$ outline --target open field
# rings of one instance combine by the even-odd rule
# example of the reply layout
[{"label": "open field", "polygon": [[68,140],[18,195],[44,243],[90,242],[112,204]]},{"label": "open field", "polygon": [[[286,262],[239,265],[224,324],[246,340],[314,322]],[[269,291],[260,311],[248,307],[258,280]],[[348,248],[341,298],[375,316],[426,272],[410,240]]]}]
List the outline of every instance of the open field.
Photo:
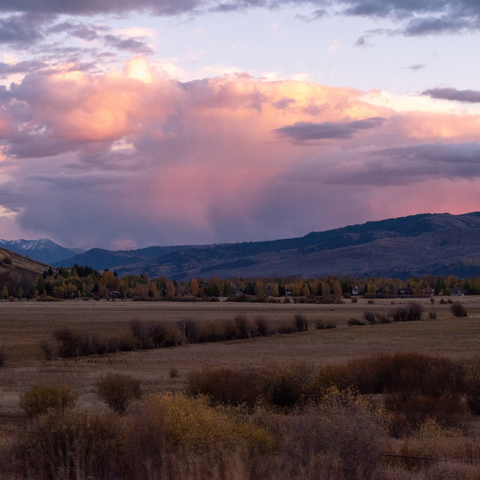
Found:
[{"label": "open field", "polygon": [[[88,428],[96,428],[81,415],[98,415],[98,423],[116,429],[110,439],[120,438],[127,430],[128,452],[120,451],[112,444],[112,455],[128,455],[133,452],[147,462],[135,466],[131,478],[147,478],[143,469],[156,456],[135,443],[136,434],[128,428],[147,422],[142,428],[155,435],[164,430],[153,430],[159,417],[163,418],[163,426],[176,432],[182,417],[168,423],[179,407],[187,415],[200,416],[221,430],[225,424],[235,432],[244,432],[244,440],[235,440],[245,446],[246,439],[278,453],[273,457],[265,450],[256,450],[233,461],[227,443],[216,447],[209,439],[205,448],[227,456],[229,460],[220,468],[238,478],[257,478],[242,470],[258,463],[264,471],[258,478],[285,479],[284,468],[291,468],[288,478],[315,479],[319,478],[348,479],[436,480],[445,477],[445,466],[436,477],[436,465],[422,464],[422,470],[409,472],[405,465],[382,463],[382,451],[435,456],[442,458],[465,458],[466,450],[474,465],[453,464],[451,478],[478,479],[480,474],[475,462],[480,462],[480,432],[478,417],[470,415],[464,399],[456,404],[454,413],[441,413],[442,397],[433,397],[437,410],[431,411],[463,430],[444,430],[438,424],[430,425],[426,440],[403,430],[403,410],[389,418],[379,406],[386,395],[373,396],[373,404],[366,400],[332,400],[312,409],[284,415],[272,410],[246,415],[231,409],[228,414],[208,409],[202,402],[184,397],[153,396],[141,401],[124,421],[121,417],[111,417],[97,395],[96,383],[110,373],[125,373],[140,381],[142,392],[182,391],[186,388],[188,373],[199,371],[203,365],[232,368],[253,367],[273,376],[295,371],[301,364],[317,367],[359,359],[357,371],[373,375],[373,364],[365,368],[363,359],[372,354],[403,352],[418,352],[456,359],[471,358],[478,354],[480,335],[480,297],[452,298],[461,301],[468,311],[468,318],[457,318],[452,315],[449,304],[440,304],[437,296],[433,308],[428,298],[414,300],[424,306],[423,321],[355,326],[346,325],[350,318],[362,319],[365,311],[384,314],[409,303],[409,299],[377,299],[373,305],[361,298],[355,304],[347,300],[338,305],[300,304],[136,302],[128,301],[0,302],[0,344],[8,356],[6,366],[0,370],[0,448],[8,448],[9,442],[26,445],[34,472],[45,456],[56,455],[47,442],[54,441],[54,432],[72,428]],[[55,331],[67,326],[79,332],[109,336],[127,333],[131,319],[175,325],[182,320],[230,320],[241,313],[251,320],[260,315],[274,326],[293,319],[295,314],[303,314],[310,322],[309,331],[234,341],[184,345],[176,347],[47,361],[42,357],[40,342],[51,339]],[[20,407],[20,395],[38,383],[71,386],[79,395],[76,413],[59,417],[58,412],[48,417],[44,429],[42,420],[33,424]],[[329,451],[325,458],[310,449],[312,421],[317,426],[318,452]],[[401,430],[401,437],[387,436],[382,422],[388,418]],[[156,405],[172,409],[167,416],[148,417],[149,408]],[[316,330],[315,319],[320,318],[337,323],[334,329]],[[201,456],[194,447],[188,447],[207,470],[210,461],[217,468],[217,461]],[[30,441],[35,445],[35,434],[45,450],[43,454],[28,446]],[[320,474],[312,462],[302,475],[295,465],[317,461]],[[298,440],[306,441],[306,451],[291,450]],[[453,446],[439,451],[438,435]],[[218,478],[190,473],[175,478]],[[179,462],[176,468],[188,468],[189,454]],[[192,420],[188,420],[187,436],[194,433]],[[169,458],[168,447],[162,444],[162,458]],[[335,450],[344,440],[348,437],[344,452]],[[172,366],[178,370],[178,377],[170,378]],[[429,319],[428,312],[434,308],[437,319]],[[149,433],[142,433],[138,441],[147,441]],[[26,429],[31,433],[23,438],[18,430]],[[328,427],[330,421],[338,422],[338,429]],[[370,466],[381,476],[369,476]],[[342,475],[337,471],[339,457],[342,465]],[[75,467],[78,478],[88,478],[83,474]],[[52,478],[64,478],[62,470]],[[203,430],[199,438],[210,438]],[[236,421],[241,422],[242,427],[234,427]],[[364,453],[352,454],[352,448]],[[21,474],[4,478],[22,478]],[[274,442],[267,448],[264,441]],[[350,462],[354,469],[348,473]],[[434,381],[442,382],[442,375]],[[274,363],[282,367],[275,370]]]},{"label": "open field", "polygon": [[[81,394],[81,398],[87,401],[93,394],[93,383],[108,372],[127,372],[141,380],[144,390],[181,389],[187,373],[205,364],[216,366],[244,366],[261,367],[268,364],[302,361],[318,366],[377,353],[412,351],[445,355],[455,358],[466,357],[478,352],[480,337],[480,297],[463,297],[461,300],[468,310],[468,318],[454,318],[450,311],[450,305],[440,305],[438,296],[433,307],[437,313],[437,320],[428,320],[428,311],[432,308],[429,299],[415,299],[425,307],[424,321],[350,327],[346,323],[352,317],[361,318],[364,311],[387,313],[397,306],[409,302],[405,299],[380,299],[370,306],[364,298],[354,304],[347,300],[341,305],[291,304],[210,303],[73,301],[67,302],[1,302],[0,342],[8,355],[7,367],[0,371],[0,415],[17,412],[18,395],[37,381],[72,384]],[[234,318],[238,314],[244,314],[252,319],[257,315],[263,315],[273,323],[291,319],[297,313],[303,313],[311,322],[318,316],[336,322],[337,328],[329,330],[316,330],[312,322],[308,332],[236,341],[190,345],[172,348],[122,353],[47,362],[43,359],[39,346],[41,341],[49,339],[54,331],[67,326],[79,331],[106,334],[124,332],[133,318],[148,322],[157,321],[174,324],[185,318],[205,320]],[[181,375],[173,380],[168,374],[172,366],[176,366]]]}]

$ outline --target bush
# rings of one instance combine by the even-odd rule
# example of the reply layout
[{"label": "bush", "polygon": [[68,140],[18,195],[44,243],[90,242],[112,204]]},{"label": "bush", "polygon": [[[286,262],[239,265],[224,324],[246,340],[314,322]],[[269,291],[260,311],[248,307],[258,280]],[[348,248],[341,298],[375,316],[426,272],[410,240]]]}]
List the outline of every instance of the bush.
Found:
[{"label": "bush", "polygon": [[280,366],[274,365],[267,369],[259,380],[259,386],[265,400],[273,405],[281,407],[292,407],[301,401],[306,399],[309,392],[309,387],[312,376],[312,368],[304,363],[295,363],[287,366]]},{"label": "bush", "polygon": [[452,314],[456,317],[467,317],[467,311],[463,305],[458,301],[454,301],[456,302],[453,302],[450,308]]},{"label": "bush", "polygon": [[189,343],[198,343],[199,339],[199,322],[195,320],[191,319],[184,319],[177,325]]},{"label": "bush", "polygon": [[12,455],[17,461],[16,475],[7,478],[32,478],[57,480],[62,479],[82,479],[91,478],[100,479],[123,478],[119,474],[120,464],[118,457],[121,434],[119,422],[115,415],[102,411],[79,412],[68,410],[60,413],[53,411],[37,419],[29,427],[29,433],[21,438]]},{"label": "bush", "polygon": [[445,299],[442,298],[440,301],[440,304],[447,304],[447,301],[446,303]]},{"label": "bush", "polygon": [[146,349],[153,348],[155,345],[153,341],[151,329],[145,322],[142,322],[137,319],[132,319],[129,323],[129,327],[132,335],[137,341],[136,347],[139,349]]},{"label": "bush", "polygon": [[297,330],[296,325],[294,321],[288,321],[281,323],[278,327],[278,333],[283,334],[289,334],[297,332]]},{"label": "bush", "polygon": [[297,332],[308,331],[308,321],[305,315],[301,314],[296,314],[294,317],[295,328]]},{"label": "bush", "polygon": [[369,299],[367,302],[369,303],[367,304],[374,304],[375,303],[373,299]]},{"label": "bush", "polygon": [[238,334],[240,339],[245,339],[250,338],[251,331],[252,327],[247,317],[243,315],[237,315],[234,320],[237,328],[238,330]]},{"label": "bush", "polygon": [[255,316],[254,323],[257,332],[259,336],[264,337],[268,336],[275,335],[276,331],[268,322],[266,318],[263,316]]},{"label": "bush", "polygon": [[348,320],[347,323],[348,326],[361,326],[366,325],[365,322],[362,321],[355,318],[352,318]]},{"label": "bush", "polygon": [[437,318],[436,311],[433,311],[433,310],[429,312],[429,318],[434,320],[435,319]]},{"label": "bush", "polygon": [[464,385],[463,387],[468,405],[472,413],[476,415],[480,415],[480,357],[477,357],[465,363],[465,370]]},{"label": "bush", "polygon": [[7,359],[8,357],[3,347],[0,347],[0,368],[4,367]]},{"label": "bush", "polygon": [[386,324],[391,323],[390,316],[391,315],[386,315],[379,313],[375,313],[375,319],[376,323],[382,324]]},{"label": "bush", "polygon": [[336,328],[336,323],[332,321],[326,321],[320,317],[316,319],[315,322],[316,329],[331,329]]},{"label": "bush", "polygon": [[63,386],[41,384],[37,384],[32,386],[30,390],[20,395],[20,406],[28,415],[34,417],[47,414],[51,409],[58,413],[75,407],[78,396],[71,387]]},{"label": "bush", "polygon": [[393,321],[397,322],[418,321],[422,320],[423,306],[415,302],[410,302],[407,307],[399,307],[393,310],[391,314]]},{"label": "bush", "polygon": [[115,413],[123,414],[131,403],[136,399],[140,399],[142,395],[140,387],[140,382],[127,375],[119,374],[111,374],[96,383],[98,397],[110,407]]},{"label": "bush", "polygon": [[372,325],[378,323],[376,322],[375,313],[374,313],[370,311],[366,311],[365,313],[364,311],[363,317],[365,321]]},{"label": "bush", "polygon": [[358,298],[357,297],[353,297],[352,295],[351,300],[352,303],[356,303],[358,302]]},{"label": "bush", "polygon": [[202,395],[206,396],[213,405],[217,405],[226,404],[235,406],[245,404],[253,406],[259,398],[261,393],[257,385],[259,377],[259,373],[250,369],[245,369],[237,370],[226,368],[214,369],[206,365],[202,370],[190,373],[187,377],[187,393],[192,396],[198,396]]},{"label": "bush", "polygon": [[62,358],[70,358],[78,356],[80,354],[81,344],[81,335],[67,327],[63,328],[54,332],[54,338],[58,344],[58,355]]}]

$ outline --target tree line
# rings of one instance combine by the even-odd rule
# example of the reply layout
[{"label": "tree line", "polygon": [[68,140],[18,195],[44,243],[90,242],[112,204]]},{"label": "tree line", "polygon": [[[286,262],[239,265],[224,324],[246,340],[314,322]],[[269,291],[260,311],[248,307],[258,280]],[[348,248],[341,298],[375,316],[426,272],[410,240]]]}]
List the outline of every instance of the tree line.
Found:
[{"label": "tree line", "polygon": [[214,277],[206,278],[194,278],[184,281],[171,280],[164,276],[149,278],[147,274],[119,277],[116,272],[106,269],[102,273],[87,266],[76,265],[71,268],[63,268],[55,269],[50,267],[34,280],[24,277],[14,280],[5,272],[0,278],[0,294],[3,299],[73,299],[77,298],[94,299],[174,300],[181,301],[197,301],[217,299],[221,297],[234,301],[270,301],[288,298],[298,301],[306,301],[310,299],[333,301],[352,296],[393,296],[402,294],[411,296],[450,295],[453,290],[461,289],[470,294],[477,294],[480,290],[480,280],[478,276],[462,279],[454,275],[442,276],[426,275],[422,277],[412,277],[404,281],[393,278],[368,277],[361,279],[350,277],[330,276],[322,278],[277,277],[235,278],[221,279]]}]

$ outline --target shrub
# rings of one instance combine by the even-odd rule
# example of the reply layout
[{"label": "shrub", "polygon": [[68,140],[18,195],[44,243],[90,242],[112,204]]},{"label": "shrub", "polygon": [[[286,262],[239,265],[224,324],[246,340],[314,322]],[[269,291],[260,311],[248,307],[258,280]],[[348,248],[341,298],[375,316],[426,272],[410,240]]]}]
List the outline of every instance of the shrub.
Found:
[{"label": "shrub", "polygon": [[127,375],[119,374],[110,374],[96,384],[98,397],[110,407],[115,413],[123,414],[132,401],[136,399],[140,399],[142,395],[139,381]]},{"label": "shrub", "polygon": [[445,299],[442,298],[440,301],[440,304],[447,304],[447,301],[446,303]]},{"label": "shrub", "polygon": [[467,311],[463,305],[458,301],[454,301],[456,302],[453,302],[450,308],[452,314],[456,317],[467,317]]},{"label": "shrub", "polygon": [[472,413],[476,415],[480,415],[480,357],[476,357],[465,364],[465,370],[464,385],[463,387],[468,405]]},{"label": "shrub", "polygon": [[184,394],[158,393],[147,398],[146,425],[161,425],[164,441],[164,448],[167,452],[200,453],[205,452],[232,453],[239,443],[249,443],[252,448],[258,447],[272,450],[275,443],[273,437],[262,429],[257,427],[238,423],[228,416],[224,409],[209,407],[206,397],[188,398]]},{"label": "shrub", "polygon": [[381,475],[375,475],[375,471],[379,464],[378,459],[385,449],[388,441],[387,434],[388,416],[382,408],[369,401],[366,397],[359,396],[350,390],[341,392],[333,388],[327,392],[319,406],[306,408],[303,415],[294,416],[291,420],[293,437],[291,441],[297,448],[292,456],[292,461],[299,456],[305,458],[309,455],[317,459],[322,459],[322,463],[336,467],[336,475],[327,474],[323,476],[323,469],[315,475],[303,477],[292,475],[285,478],[334,479],[353,480],[377,478],[386,478]]},{"label": "shrub", "polygon": [[29,428],[29,434],[21,438],[12,456],[17,457],[17,475],[10,478],[29,478],[55,479],[93,478],[98,479],[121,478],[118,473],[121,466],[118,457],[119,447],[121,440],[121,429],[117,418],[112,414],[102,411],[79,412],[68,410],[60,413],[53,411],[44,416],[38,418]]},{"label": "shrub", "polygon": [[376,323],[382,324],[386,324],[391,323],[390,316],[391,315],[387,315],[383,314],[377,312],[376,314],[375,312],[375,319]]},{"label": "shrub", "polygon": [[410,302],[407,307],[399,307],[393,310],[391,314],[393,321],[397,322],[418,321],[422,320],[423,306],[415,302]]},{"label": "shrub", "polygon": [[4,367],[8,356],[5,351],[3,347],[0,347],[0,368]]},{"label": "shrub", "polygon": [[58,344],[58,355],[62,358],[69,358],[78,356],[80,352],[81,338],[80,334],[74,331],[67,327],[63,328],[54,332],[54,338]]},{"label": "shrub", "polygon": [[356,303],[358,302],[358,298],[357,297],[353,297],[352,295],[351,300],[352,303]]},{"label": "shrub", "polygon": [[266,317],[260,315],[255,317],[254,322],[255,327],[256,325],[256,330],[259,336],[264,337],[274,335],[276,332],[274,328],[268,324]]},{"label": "shrub", "polygon": [[46,414],[52,409],[58,413],[75,407],[78,396],[71,387],[63,386],[41,384],[37,384],[32,386],[30,390],[20,395],[20,407],[30,416],[34,417]]},{"label": "shrub", "polygon": [[273,405],[281,407],[292,407],[305,399],[309,391],[309,384],[312,377],[312,368],[304,363],[292,363],[294,364],[280,366],[274,365],[267,369],[259,380],[259,386],[265,400]]},{"label": "shrub", "polygon": [[151,336],[154,348],[163,348],[174,347],[182,344],[182,335],[179,329],[159,323],[155,324],[151,327]]},{"label": "shrub", "polygon": [[237,315],[234,320],[237,328],[238,330],[238,334],[240,339],[246,339],[250,337],[251,329],[252,328],[250,322],[246,316],[242,315]]},{"label": "shrub", "polygon": [[278,327],[278,333],[283,334],[289,334],[297,332],[296,325],[294,321],[288,321],[281,323]]},{"label": "shrub", "polygon": [[182,333],[189,343],[198,343],[199,339],[199,322],[195,320],[191,319],[183,319],[178,325]]},{"label": "shrub", "polygon": [[364,320],[370,324],[376,324],[377,322],[376,323],[375,313],[374,313],[370,311],[366,311],[363,315]]},{"label": "shrub", "polygon": [[347,323],[348,326],[361,326],[366,325],[365,322],[362,321],[355,318],[352,318],[348,320]]},{"label": "shrub", "polygon": [[136,347],[139,349],[146,349],[153,348],[155,344],[154,344],[152,336],[151,328],[144,322],[142,322],[137,319],[132,319],[129,323],[129,327],[132,335],[137,341]]},{"label": "shrub", "polygon": [[58,355],[58,352],[57,343],[53,341],[45,341],[40,344],[40,349],[43,353],[45,357],[46,360],[49,361],[56,359]]},{"label": "shrub", "polygon": [[308,321],[305,315],[301,314],[296,314],[294,317],[295,328],[297,332],[308,331]]},{"label": "shrub", "polygon": [[429,318],[434,320],[435,319],[437,318],[436,311],[433,311],[433,310],[429,312]]},{"label": "shrub", "polygon": [[250,369],[245,369],[237,370],[226,368],[222,368],[214,369],[209,366],[204,366],[202,370],[190,373],[187,377],[187,393],[192,396],[197,396],[204,395],[215,405],[226,404],[236,406],[244,403],[251,406],[255,404],[261,394],[257,385],[259,378],[259,373]]},{"label": "shrub", "polygon": [[323,319],[320,317],[318,317],[315,321],[316,330],[317,329],[331,329],[336,328],[336,323],[332,321],[327,321]]},{"label": "shrub", "polygon": [[175,366],[171,366],[170,369],[170,378],[178,378],[179,376],[179,372],[177,367]]},{"label": "shrub", "polygon": [[368,299],[368,304],[374,304],[375,303],[373,299]]}]

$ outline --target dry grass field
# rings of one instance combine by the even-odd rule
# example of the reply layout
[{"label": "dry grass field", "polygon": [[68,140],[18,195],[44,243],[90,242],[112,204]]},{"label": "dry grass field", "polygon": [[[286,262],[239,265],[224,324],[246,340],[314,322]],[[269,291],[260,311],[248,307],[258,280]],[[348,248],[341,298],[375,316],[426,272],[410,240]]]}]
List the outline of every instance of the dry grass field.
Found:
[{"label": "dry grass field", "polygon": [[[362,298],[355,305],[348,300],[339,305],[298,304],[200,303],[105,301],[34,302],[0,302],[0,342],[8,356],[6,367],[0,370],[0,416],[4,418],[19,415],[18,396],[36,382],[51,382],[70,385],[79,391],[81,402],[95,401],[94,383],[105,374],[116,372],[128,373],[141,380],[143,390],[183,389],[186,374],[206,364],[214,366],[245,366],[260,367],[273,363],[305,362],[318,366],[379,353],[411,351],[445,355],[455,358],[466,357],[478,352],[480,341],[480,297],[463,297],[462,301],[468,311],[468,318],[454,318],[450,311],[450,305],[440,305],[438,297],[433,307],[437,313],[437,320],[428,320],[428,312],[432,307],[429,299],[417,299],[424,307],[424,321],[348,327],[346,322],[352,317],[361,318],[365,311],[387,313],[399,305],[409,303],[404,299],[379,299],[372,305]],[[41,342],[49,339],[54,331],[66,326],[82,332],[109,334],[127,331],[129,321],[135,318],[145,322],[158,321],[173,324],[187,318],[205,320],[234,318],[238,314],[243,314],[252,319],[257,315],[263,315],[274,324],[290,319],[297,313],[305,314],[311,322],[308,332],[226,342],[189,345],[171,348],[131,352],[64,360],[44,361],[39,346]],[[315,330],[314,319],[319,317],[336,322],[338,328],[327,330]],[[179,370],[179,377],[171,380],[169,372],[173,365]]]},{"label": "dry grass field", "polygon": [[[92,478],[87,469],[58,457],[55,475],[38,474],[43,459],[56,457],[56,433],[78,429],[114,428],[110,439],[123,438],[121,431],[128,431],[128,449],[121,454],[113,443],[111,455],[146,457],[130,473],[132,478],[146,478],[151,460],[159,457],[141,443],[162,432],[156,422],[163,417],[163,428],[197,439],[209,439],[205,447],[210,453],[203,456],[191,445],[183,458],[169,457],[168,447],[162,446],[162,459],[174,458],[176,468],[190,468],[190,450],[202,467],[199,472],[157,477],[186,479],[209,478],[237,478],[353,479],[432,480],[452,478],[469,480],[480,478],[480,431],[477,417],[468,414],[465,402],[460,407],[463,413],[456,421],[463,430],[443,430],[440,425],[426,422],[418,434],[402,434],[402,438],[386,437],[382,425],[385,410],[377,410],[378,398],[371,403],[365,399],[323,400],[319,407],[287,416],[270,409],[249,416],[236,411],[210,410],[200,401],[180,396],[152,396],[127,418],[111,417],[97,395],[97,382],[110,374],[127,374],[139,381],[144,393],[186,390],[188,373],[199,371],[203,366],[264,369],[269,375],[283,371],[287,373],[304,364],[318,367],[358,359],[359,372],[363,371],[363,359],[371,354],[413,352],[462,359],[477,356],[480,337],[480,297],[465,297],[460,299],[468,312],[468,317],[454,318],[449,304],[440,304],[438,296],[433,307],[428,298],[414,300],[424,306],[423,321],[351,326],[347,322],[352,318],[361,319],[366,311],[385,315],[409,303],[408,299],[378,299],[370,305],[365,298],[333,305],[304,304],[135,302],[131,301],[0,302],[0,345],[8,356],[5,367],[0,369],[0,447],[7,451],[10,444],[25,449],[31,464],[4,478],[25,478],[25,471],[35,472],[31,478],[69,478],[69,468],[79,478]],[[189,344],[176,347],[45,361],[39,344],[50,339],[55,331],[67,327],[82,333],[94,333],[100,336],[113,336],[128,332],[131,319],[174,325],[185,319],[204,321],[233,319],[240,314],[252,320],[261,315],[271,324],[280,326],[301,313],[310,321],[309,331],[216,343]],[[71,387],[79,394],[76,413],[59,416],[55,413],[33,424],[20,407],[20,396],[36,384],[56,384]],[[413,471],[405,464],[384,463],[380,455],[384,450],[445,458],[473,458],[473,465],[459,463],[436,465],[415,463]],[[215,445],[223,428],[230,428],[257,449],[234,461],[227,444]],[[318,452],[330,452],[320,455],[310,448],[313,422],[318,435]],[[323,330],[314,328],[318,318],[336,323],[336,328]],[[214,461],[213,452],[226,456],[225,463]],[[305,451],[296,450],[298,445],[291,435],[305,443]],[[221,468],[224,476],[216,477],[209,468]],[[95,437],[79,436],[78,440],[96,442]],[[116,478],[114,469],[99,478]],[[134,429],[146,421],[142,436]],[[158,408],[160,413],[151,417],[148,408]],[[97,456],[85,453],[85,460],[94,461]],[[77,447],[73,443],[65,452],[74,452]],[[432,308],[436,313],[436,319],[428,319]],[[31,449],[36,441],[44,450]],[[307,461],[304,474],[297,469]],[[179,372],[171,379],[172,366]],[[103,444],[99,439],[98,452],[103,451]],[[202,424],[207,430],[195,433]],[[27,437],[17,432],[28,429]],[[435,402],[442,402],[444,397],[435,397]],[[162,417],[165,408],[170,409],[167,416]],[[274,457],[267,452],[277,448]],[[342,474],[337,469],[340,458]],[[446,441],[444,451],[438,448]],[[292,470],[285,477],[285,468]]]}]

